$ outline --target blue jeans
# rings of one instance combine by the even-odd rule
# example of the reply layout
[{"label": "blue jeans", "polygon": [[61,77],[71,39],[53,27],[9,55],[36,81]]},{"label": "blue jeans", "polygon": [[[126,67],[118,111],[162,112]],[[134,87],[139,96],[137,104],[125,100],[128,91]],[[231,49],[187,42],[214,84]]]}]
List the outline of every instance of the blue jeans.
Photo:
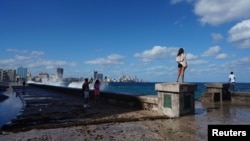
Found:
[{"label": "blue jeans", "polygon": [[230,89],[231,91],[235,91],[235,82],[231,82],[230,85]]}]

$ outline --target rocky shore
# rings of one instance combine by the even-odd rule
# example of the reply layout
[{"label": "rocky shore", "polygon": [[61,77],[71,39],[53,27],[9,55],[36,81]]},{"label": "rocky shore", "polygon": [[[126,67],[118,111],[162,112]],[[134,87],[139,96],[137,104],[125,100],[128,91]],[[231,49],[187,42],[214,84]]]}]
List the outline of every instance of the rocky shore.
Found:
[{"label": "rocky shore", "polygon": [[195,102],[195,114],[172,119],[167,117],[156,111],[150,111],[116,106],[104,103],[90,103],[91,107],[86,109],[82,108],[83,102],[81,97],[48,91],[43,89],[28,87],[24,90],[20,87],[16,86],[7,90],[11,93],[15,92],[15,93],[19,94],[25,103],[25,107],[21,115],[14,119],[11,124],[3,126],[1,130],[0,140],[12,141],[19,140],[40,141],[44,140],[51,141],[64,141],[72,140],[76,141],[107,140],[116,140],[123,141],[133,140],[158,141],[167,140],[174,141],[180,140],[207,141],[207,126],[211,124],[250,124],[250,106],[244,105],[233,105],[229,102],[204,104],[198,101]]}]

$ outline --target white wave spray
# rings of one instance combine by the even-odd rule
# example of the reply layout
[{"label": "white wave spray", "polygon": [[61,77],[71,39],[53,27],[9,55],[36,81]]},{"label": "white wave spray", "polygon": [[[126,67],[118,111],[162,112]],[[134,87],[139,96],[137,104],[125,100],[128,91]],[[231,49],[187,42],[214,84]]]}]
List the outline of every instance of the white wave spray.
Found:
[{"label": "white wave spray", "polygon": [[[43,84],[47,85],[58,86],[73,88],[76,88],[81,89],[82,87],[82,83],[83,85],[84,81],[74,82],[72,82],[68,84],[66,82],[60,81],[44,81],[40,82],[28,81],[27,83]],[[108,82],[101,82],[100,90],[103,90],[108,87],[109,83],[108,85]],[[90,83],[89,86],[92,91],[94,88],[94,82],[96,81],[93,81],[93,83]]]}]

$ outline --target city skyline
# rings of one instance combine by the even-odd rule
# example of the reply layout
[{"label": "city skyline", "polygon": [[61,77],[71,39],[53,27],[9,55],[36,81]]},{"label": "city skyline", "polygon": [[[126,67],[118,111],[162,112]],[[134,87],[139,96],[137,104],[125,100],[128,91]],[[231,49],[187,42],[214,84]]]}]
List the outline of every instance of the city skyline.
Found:
[{"label": "city skyline", "polygon": [[55,73],[48,74],[50,73],[46,72],[40,72],[39,74],[35,75],[33,75],[27,71],[27,68],[19,67],[16,69],[9,69],[5,70],[0,68],[0,82],[6,82],[11,81],[13,82],[21,80],[41,82],[47,82],[52,81],[50,82],[66,81],[75,82],[80,81],[84,81],[85,78],[92,79],[96,80],[97,79],[108,82],[146,82],[141,79],[140,79],[135,76],[125,75],[123,75],[118,78],[114,78],[109,76],[105,76],[105,75],[97,71],[93,71],[93,75],[88,78],[88,77],[81,76],[77,77],[64,77],[63,75],[64,69],[62,68],[56,68]]},{"label": "city skyline", "polygon": [[179,48],[184,48],[188,62],[188,67],[185,74],[185,82],[228,82],[228,77],[231,71],[235,72],[237,82],[249,82],[250,78],[250,58],[249,54],[250,46],[250,0],[223,0],[219,1],[215,0],[161,0],[157,1],[147,0],[143,1],[127,0],[80,0],[72,1],[68,0],[18,1],[1,0],[0,5],[0,39],[1,52],[0,59],[0,69],[16,69],[20,67],[28,68],[28,72],[33,75],[37,75],[41,72],[56,73],[56,68],[64,68],[64,77],[92,77],[95,70],[113,78],[118,78],[124,75],[135,76],[146,81],[157,82],[175,82],[177,73],[177,65],[175,57]]}]

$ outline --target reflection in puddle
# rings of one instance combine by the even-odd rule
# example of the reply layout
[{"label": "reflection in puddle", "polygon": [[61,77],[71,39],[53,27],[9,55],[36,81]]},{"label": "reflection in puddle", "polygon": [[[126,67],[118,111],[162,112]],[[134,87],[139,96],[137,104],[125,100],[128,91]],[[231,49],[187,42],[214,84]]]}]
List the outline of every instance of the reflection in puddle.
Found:
[{"label": "reflection in puddle", "polygon": [[20,115],[23,107],[24,106],[22,101],[18,95],[15,92],[11,91],[13,92],[4,93],[5,96],[8,96],[8,98],[3,101],[0,102],[0,127],[1,129],[3,125],[8,123],[9,124],[10,124],[12,119],[13,119],[17,116]]},{"label": "reflection in puddle", "polygon": [[49,106],[49,104],[29,104],[29,106],[34,107],[45,108]]},{"label": "reflection in puddle", "polygon": [[[52,97],[24,97],[26,101],[27,100],[47,100],[52,99]],[[54,99],[55,98],[53,98],[53,99]]]}]

